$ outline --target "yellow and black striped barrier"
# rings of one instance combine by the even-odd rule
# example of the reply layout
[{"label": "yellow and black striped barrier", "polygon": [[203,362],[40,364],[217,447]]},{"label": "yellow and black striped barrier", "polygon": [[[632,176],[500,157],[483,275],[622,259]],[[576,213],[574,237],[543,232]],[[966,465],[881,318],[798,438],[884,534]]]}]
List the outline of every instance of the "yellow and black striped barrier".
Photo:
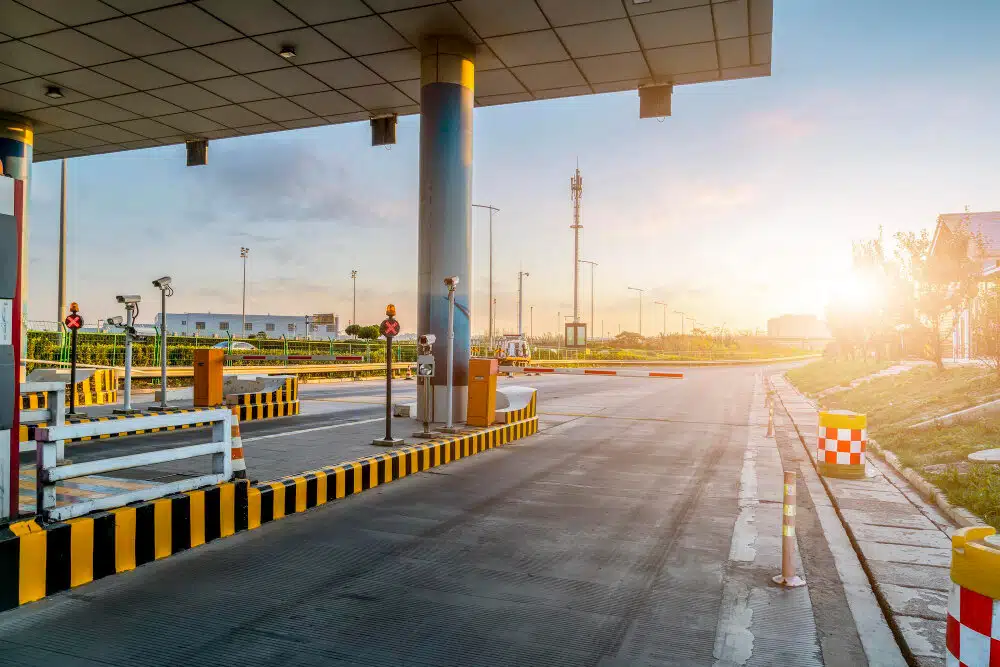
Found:
[{"label": "yellow and black striped barrier", "polygon": [[[117,378],[113,369],[96,369],[89,378],[76,383],[76,405],[81,406],[113,404],[117,402]],[[47,392],[32,392],[21,395],[21,410],[48,409]],[[67,394],[66,405],[69,405],[69,398]]]},{"label": "yellow and black striped barrier", "polygon": [[268,482],[250,484],[244,479],[43,526],[34,520],[18,522],[0,530],[0,612],[126,570],[243,531],[256,529],[264,524],[441,465],[491,449],[537,432],[538,417],[410,446]]},{"label": "yellow and black striped barrier", "polygon": [[536,416],[536,409],[537,391],[533,391],[530,399],[527,405],[523,409],[499,411],[504,417],[504,423],[512,423],[524,420]]},{"label": "yellow and black striped barrier", "polygon": [[[127,424],[123,424],[126,430],[119,432],[94,436],[86,436],[67,440],[64,442],[78,442],[163,432],[205,426],[210,422],[198,422],[190,424],[134,430],[127,430]],[[153,413],[141,413],[129,415],[111,415],[76,419],[66,422],[74,424],[113,421],[125,421],[141,417],[148,417]],[[46,422],[27,425],[20,425],[19,437],[21,442],[26,442],[34,440],[35,428],[46,427]],[[181,408],[170,411],[178,413],[188,413],[201,411],[209,408]]]},{"label": "yellow and black striped barrier", "polygon": [[227,397],[227,404],[238,408],[240,421],[246,421],[298,415],[300,410],[298,391],[298,376],[287,377],[284,383],[279,389],[269,392],[263,392],[236,394]]}]

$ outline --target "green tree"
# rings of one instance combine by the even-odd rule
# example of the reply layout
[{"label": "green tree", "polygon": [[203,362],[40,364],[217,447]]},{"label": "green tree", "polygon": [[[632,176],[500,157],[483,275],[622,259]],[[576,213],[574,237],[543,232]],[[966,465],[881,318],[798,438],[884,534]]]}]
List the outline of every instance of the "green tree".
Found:
[{"label": "green tree", "polygon": [[984,285],[979,296],[979,308],[973,329],[973,336],[976,358],[982,361],[1000,377],[1000,290],[996,284]]},{"label": "green tree", "polygon": [[351,324],[346,327],[345,333],[350,336],[358,337],[362,329],[361,325],[355,324]]},{"label": "green tree", "polygon": [[357,334],[358,338],[365,340],[375,340],[379,338],[380,334],[379,325],[367,325],[369,326],[360,327]]},{"label": "green tree", "polygon": [[918,234],[913,232],[900,232],[896,234],[898,248],[897,253],[903,273],[913,286],[916,310],[932,331],[930,356],[939,369],[943,370],[941,335],[942,324],[945,317],[960,310],[978,292],[981,270],[981,261],[976,261],[983,256],[984,245],[982,237],[970,231],[967,221],[963,221],[952,230],[940,224],[940,232],[934,240],[925,229]]}]

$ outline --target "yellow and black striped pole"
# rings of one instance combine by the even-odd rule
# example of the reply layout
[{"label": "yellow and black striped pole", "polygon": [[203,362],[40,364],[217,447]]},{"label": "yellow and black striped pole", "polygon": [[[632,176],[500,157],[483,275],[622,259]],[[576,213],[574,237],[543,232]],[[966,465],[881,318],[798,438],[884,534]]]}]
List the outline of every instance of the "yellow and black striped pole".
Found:
[{"label": "yellow and black striped pole", "polygon": [[796,504],[796,473],[792,471],[784,471],[784,480],[783,508],[782,519],[782,562],[781,573],[772,578],[775,583],[787,587],[797,587],[806,585],[805,580],[795,575],[794,557],[796,545],[795,526]]}]

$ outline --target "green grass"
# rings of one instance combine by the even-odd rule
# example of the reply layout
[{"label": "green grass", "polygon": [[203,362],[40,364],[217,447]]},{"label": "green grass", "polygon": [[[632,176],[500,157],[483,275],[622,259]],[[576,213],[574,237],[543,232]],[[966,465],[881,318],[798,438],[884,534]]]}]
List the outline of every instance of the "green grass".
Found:
[{"label": "green grass", "polygon": [[885,361],[881,362],[858,360],[843,360],[823,358],[805,365],[787,371],[787,378],[802,392],[808,394],[815,394],[826,389],[848,384],[853,380],[878,372],[890,366],[892,362]]},{"label": "green grass", "polygon": [[974,367],[947,368],[942,372],[931,366],[921,366],[898,375],[881,377],[847,390],[828,395],[819,402],[824,409],[845,409],[867,414],[869,432],[881,448],[895,453],[903,465],[913,468],[944,491],[950,502],[975,513],[1000,530],[1000,466],[967,462],[968,454],[984,449],[1000,448],[1000,414],[987,415],[955,424],[913,430],[911,425],[1000,397],[1000,379],[989,369]]}]

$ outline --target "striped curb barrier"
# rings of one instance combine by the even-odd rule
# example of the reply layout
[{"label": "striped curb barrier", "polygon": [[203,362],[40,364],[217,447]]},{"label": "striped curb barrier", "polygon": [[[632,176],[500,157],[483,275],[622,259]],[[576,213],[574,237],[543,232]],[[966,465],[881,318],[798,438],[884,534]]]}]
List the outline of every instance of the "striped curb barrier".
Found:
[{"label": "striped curb barrier", "polygon": [[[76,383],[76,406],[81,406],[113,404],[118,401],[117,382],[114,369],[96,369],[91,377]],[[21,410],[48,409],[47,393],[43,392],[28,392],[21,395]],[[69,406],[69,395],[67,391],[66,405]]]},{"label": "striped curb barrier", "polygon": [[1000,663],[1000,541],[994,528],[986,526],[961,528],[952,535],[951,588],[948,601],[946,635],[946,664],[950,667],[989,667]]},{"label": "striped curb barrier", "polygon": [[258,420],[297,415],[300,411],[298,388],[299,378],[294,376],[287,378],[281,388],[268,392],[258,392],[226,395],[226,403],[234,407],[234,414],[242,421]]},{"label": "striped curb barrier", "polygon": [[817,461],[820,473],[825,476],[849,479],[866,479],[867,420],[866,415],[841,410],[819,411],[817,435]]},{"label": "striped curb barrier", "polygon": [[532,391],[531,397],[525,407],[518,409],[496,409],[497,422],[501,423],[508,424],[524,420],[533,417],[537,416],[537,391]]},{"label": "striped curb barrier", "polygon": [[267,523],[423,471],[492,449],[538,432],[537,416],[521,421],[418,444],[268,482],[256,483],[240,480],[42,526],[35,520],[16,522],[0,530],[0,571],[7,573],[0,580],[0,612],[90,582],[240,532],[256,529]]}]

